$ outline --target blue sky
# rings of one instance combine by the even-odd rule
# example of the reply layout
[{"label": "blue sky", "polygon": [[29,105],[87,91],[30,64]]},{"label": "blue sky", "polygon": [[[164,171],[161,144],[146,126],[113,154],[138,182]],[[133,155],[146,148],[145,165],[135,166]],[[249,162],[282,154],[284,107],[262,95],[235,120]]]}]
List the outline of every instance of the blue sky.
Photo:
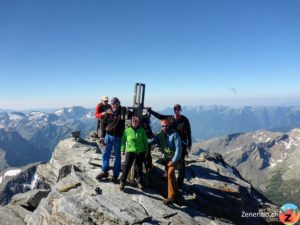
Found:
[{"label": "blue sky", "polygon": [[0,0],[0,108],[22,109],[27,108],[47,108],[78,105],[94,108],[102,95],[115,96],[119,97],[123,105],[131,105],[134,82],[146,82],[146,104],[159,109],[178,103],[185,105],[206,105],[221,104],[237,106],[242,105],[274,105],[300,101],[300,0],[203,0],[185,1],[169,0],[131,0],[125,1],[105,0],[34,0]]}]

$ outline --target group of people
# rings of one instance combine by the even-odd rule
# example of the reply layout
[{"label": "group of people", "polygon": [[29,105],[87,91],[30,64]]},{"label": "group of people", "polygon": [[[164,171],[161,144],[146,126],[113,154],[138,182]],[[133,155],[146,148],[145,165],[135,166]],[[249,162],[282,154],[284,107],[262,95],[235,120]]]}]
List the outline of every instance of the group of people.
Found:
[{"label": "group of people", "polygon": [[[100,139],[100,143],[104,146],[102,150],[102,172],[95,177],[100,180],[109,177],[109,164],[112,148],[114,151],[114,166],[112,178],[112,182],[117,183],[121,169],[121,151],[125,156],[125,162],[120,179],[120,191],[125,189],[128,174],[134,162],[137,168],[136,172],[138,187],[144,189],[143,174],[143,165],[145,164],[148,171],[152,166],[150,148],[151,145],[158,144],[164,156],[165,165],[167,173],[168,183],[168,197],[163,201],[165,205],[177,201],[179,196],[179,188],[182,188],[185,175],[185,157],[190,149],[192,144],[191,139],[191,129],[189,121],[185,116],[181,114],[181,106],[178,104],[174,105],[174,115],[162,115],[154,111],[150,108],[146,108],[150,114],[161,120],[161,131],[154,137],[151,128],[147,129],[150,125],[145,123],[142,119],[136,116],[126,108],[121,106],[119,99],[115,97],[111,99],[111,104],[109,104],[109,100],[107,96],[103,96],[100,103],[96,106],[95,116],[98,120],[97,131]],[[131,117],[130,127],[125,128],[125,123],[126,115]],[[175,170],[178,165],[180,171],[176,180]]]}]

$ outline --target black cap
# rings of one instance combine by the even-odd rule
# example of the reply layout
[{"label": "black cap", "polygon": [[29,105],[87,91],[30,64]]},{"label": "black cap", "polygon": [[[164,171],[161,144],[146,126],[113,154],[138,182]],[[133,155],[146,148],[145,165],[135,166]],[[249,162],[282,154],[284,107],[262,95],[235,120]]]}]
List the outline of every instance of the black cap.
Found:
[{"label": "black cap", "polygon": [[175,104],[174,107],[174,111],[176,109],[181,110],[181,105],[179,104]]}]

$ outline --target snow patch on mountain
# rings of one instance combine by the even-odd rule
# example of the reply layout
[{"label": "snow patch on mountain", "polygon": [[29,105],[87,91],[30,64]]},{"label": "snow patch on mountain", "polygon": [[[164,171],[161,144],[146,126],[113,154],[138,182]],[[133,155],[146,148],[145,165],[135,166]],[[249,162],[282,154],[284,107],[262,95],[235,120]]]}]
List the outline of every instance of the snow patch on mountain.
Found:
[{"label": "snow patch on mountain", "polygon": [[54,112],[54,114],[58,116],[62,116],[64,114],[65,110],[66,109],[60,109]]},{"label": "snow patch on mountain", "polygon": [[37,173],[35,173],[32,181],[30,185],[30,189],[33,190],[35,188],[37,181],[39,177]]},{"label": "snow patch on mountain", "polygon": [[297,142],[300,142],[300,129],[296,129],[298,128],[294,129],[289,133],[289,136]]},{"label": "snow patch on mountain", "polygon": [[297,145],[292,138],[289,138],[288,142],[284,141],[282,141],[285,146],[286,151],[287,150],[291,148],[293,144],[294,145]]},{"label": "snow patch on mountain", "polygon": [[20,173],[21,173],[22,170],[20,169],[12,169],[14,170],[9,170],[5,172],[3,176],[0,176],[0,185],[5,177],[10,177],[18,175]]},{"label": "snow patch on mountain", "polygon": [[272,139],[266,135],[265,132],[261,131],[257,132],[255,132],[252,136],[253,140],[257,143],[266,143],[270,141]]},{"label": "snow patch on mountain", "polygon": [[28,115],[28,120],[42,120],[47,122],[48,121],[47,114],[42,112],[30,112]]},{"label": "snow patch on mountain", "polygon": [[277,163],[273,158],[270,158],[270,164],[269,168],[273,168],[274,167],[278,164]]},{"label": "snow patch on mountain", "polygon": [[21,171],[21,169],[16,169],[14,170],[9,170],[5,172],[4,177],[9,176],[14,176],[18,175]]},{"label": "snow patch on mountain", "polygon": [[9,119],[17,122],[23,119],[24,117],[24,116],[17,113],[9,113],[8,116],[9,114]]},{"label": "snow patch on mountain", "polygon": [[90,119],[95,118],[94,111],[91,111],[87,113],[86,117]]},{"label": "snow patch on mountain", "polygon": [[232,150],[228,151],[227,151],[223,154],[228,154],[234,152],[241,151],[242,149],[242,147],[240,146]]}]

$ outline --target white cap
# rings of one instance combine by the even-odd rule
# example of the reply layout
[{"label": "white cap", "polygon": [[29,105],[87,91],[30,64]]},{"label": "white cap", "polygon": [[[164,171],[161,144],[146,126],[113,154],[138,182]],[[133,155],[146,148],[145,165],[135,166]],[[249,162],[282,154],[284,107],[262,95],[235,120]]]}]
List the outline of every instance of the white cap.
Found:
[{"label": "white cap", "polygon": [[101,100],[106,101],[110,100],[109,99],[108,96],[102,96]]}]

